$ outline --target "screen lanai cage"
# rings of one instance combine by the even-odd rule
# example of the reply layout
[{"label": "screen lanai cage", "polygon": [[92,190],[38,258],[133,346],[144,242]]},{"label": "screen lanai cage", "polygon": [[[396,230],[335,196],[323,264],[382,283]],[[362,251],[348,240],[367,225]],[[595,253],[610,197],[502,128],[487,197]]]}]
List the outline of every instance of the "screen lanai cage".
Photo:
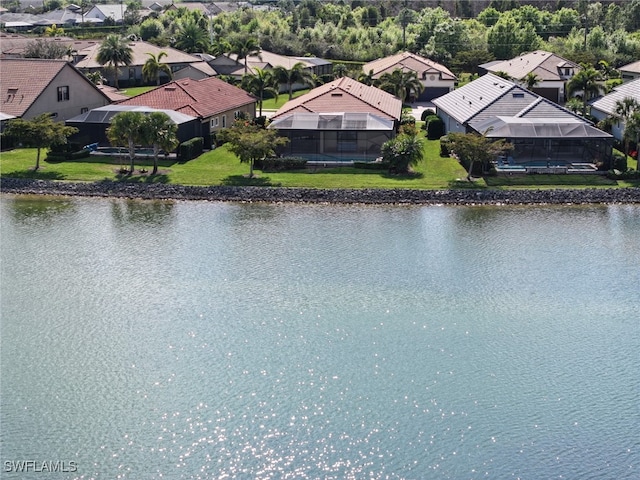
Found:
[{"label": "screen lanai cage", "polygon": [[387,141],[395,136],[395,124],[393,120],[374,115],[370,113],[316,113],[297,112],[275,119],[268,128],[278,129],[279,135],[289,138],[289,143],[280,149],[279,153],[286,156],[300,156],[310,161],[321,162],[336,162],[373,161],[380,157],[382,145]]}]

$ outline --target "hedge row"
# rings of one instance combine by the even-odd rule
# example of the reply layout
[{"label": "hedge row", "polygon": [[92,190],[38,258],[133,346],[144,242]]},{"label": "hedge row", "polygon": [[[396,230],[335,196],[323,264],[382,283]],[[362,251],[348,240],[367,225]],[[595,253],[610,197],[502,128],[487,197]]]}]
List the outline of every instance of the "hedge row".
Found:
[{"label": "hedge row", "polygon": [[199,156],[203,153],[204,140],[203,137],[196,137],[180,144],[178,148],[178,155],[181,161],[185,161],[190,160]]},{"label": "hedge row", "polygon": [[279,158],[273,157],[257,160],[254,163],[254,168],[261,170],[264,172],[274,172],[292,170],[302,169],[306,168],[307,159],[297,157],[283,157]]}]

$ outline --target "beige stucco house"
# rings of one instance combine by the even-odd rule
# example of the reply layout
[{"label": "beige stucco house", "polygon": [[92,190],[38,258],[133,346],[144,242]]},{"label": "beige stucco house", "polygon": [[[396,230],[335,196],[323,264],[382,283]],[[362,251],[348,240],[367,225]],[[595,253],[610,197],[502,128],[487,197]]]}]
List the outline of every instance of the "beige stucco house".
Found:
[{"label": "beige stucco house", "polygon": [[26,59],[0,59],[0,112],[17,117],[28,119],[32,118],[43,113],[49,113],[57,121],[63,121],[95,108],[110,104],[110,99],[72,65],[64,60]]}]

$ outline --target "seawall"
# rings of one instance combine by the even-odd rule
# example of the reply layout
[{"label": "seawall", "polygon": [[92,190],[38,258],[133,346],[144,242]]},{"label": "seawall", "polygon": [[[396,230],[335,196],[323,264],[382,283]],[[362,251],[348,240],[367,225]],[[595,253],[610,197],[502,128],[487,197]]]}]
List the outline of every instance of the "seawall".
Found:
[{"label": "seawall", "polygon": [[144,184],[108,181],[89,183],[25,179],[3,178],[0,182],[0,191],[4,193],[126,198],[225,201],[240,202],[272,202],[363,204],[440,204],[463,205],[492,205],[509,204],[514,205],[537,204],[595,204],[640,203],[640,188],[591,189],[578,189],[466,190],[460,189],[446,190],[380,189],[323,189],[237,186],[187,186],[167,184]]}]

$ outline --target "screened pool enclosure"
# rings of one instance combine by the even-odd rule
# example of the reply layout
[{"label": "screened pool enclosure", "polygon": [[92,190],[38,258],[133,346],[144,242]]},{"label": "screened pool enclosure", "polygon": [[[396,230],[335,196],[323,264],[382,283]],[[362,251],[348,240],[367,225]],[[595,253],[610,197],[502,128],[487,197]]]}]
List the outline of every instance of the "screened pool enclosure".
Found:
[{"label": "screened pool enclosure", "polygon": [[278,151],[283,155],[304,157],[309,161],[326,162],[336,162],[373,161],[381,155],[381,148],[384,143],[395,136],[395,122],[369,113],[314,113],[296,112],[273,121],[269,128],[278,129],[279,135],[289,138],[289,143]]},{"label": "screened pool enclosure", "polygon": [[506,139],[515,147],[509,154],[508,165],[542,167],[562,167],[576,165],[590,165],[600,170],[607,170],[611,167],[613,137],[585,122],[578,119],[556,119],[505,117],[497,116],[473,126],[489,138]]}]

